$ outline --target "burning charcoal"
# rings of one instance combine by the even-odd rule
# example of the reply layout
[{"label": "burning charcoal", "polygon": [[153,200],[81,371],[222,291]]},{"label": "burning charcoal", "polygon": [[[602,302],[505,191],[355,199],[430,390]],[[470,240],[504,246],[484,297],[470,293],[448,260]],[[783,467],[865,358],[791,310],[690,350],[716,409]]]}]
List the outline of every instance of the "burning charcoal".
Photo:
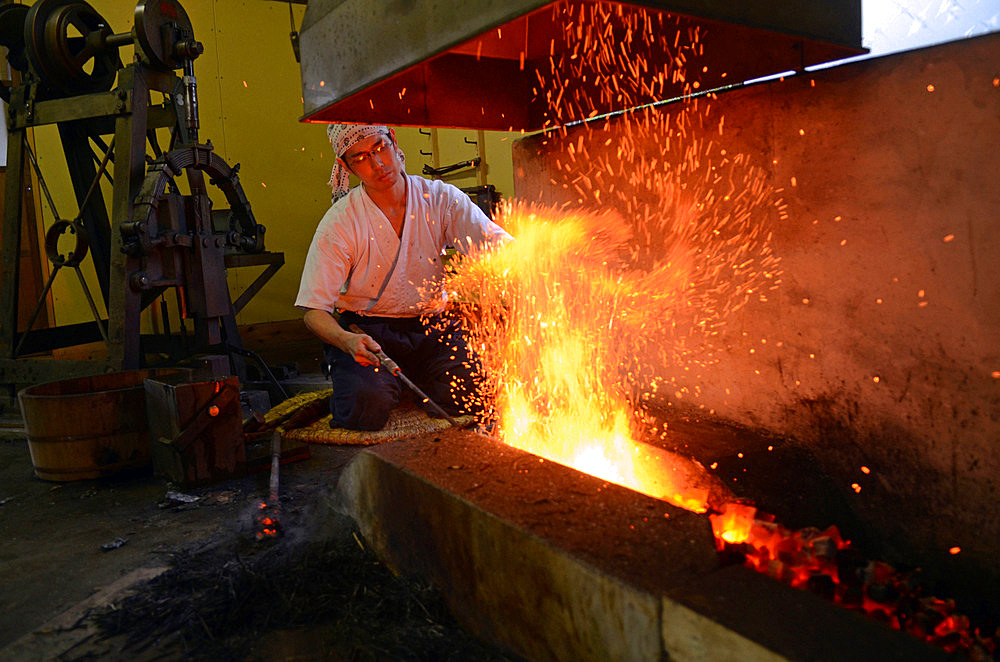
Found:
[{"label": "burning charcoal", "polygon": [[836,590],[836,586],[832,577],[826,574],[812,574],[807,583],[807,589],[816,594],[829,600],[833,600]]},{"label": "burning charcoal", "polygon": [[127,544],[128,540],[120,537],[113,541],[108,543],[103,544],[100,546],[101,550],[106,552],[114,550],[119,548]]},{"label": "burning charcoal", "polygon": [[766,569],[766,574],[772,578],[781,581],[786,581],[787,577],[787,568],[786,564],[776,559],[775,559],[768,562]]},{"label": "burning charcoal", "polygon": [[812,551],[815,556],[831,560],[835,558],[837,550],[837,546],[834,540],[828,536],[819,536],[810,541]]},{"label": "burning charcoal", "polygon": [[911,596],[904,594],[898,599],[896,606],[896,614],[900,621],[901,625],[906,626],[914,620],[916,614],[920,611],[920,606],[917,600]]},{"label": "burning charcoal", "polygon": [[719,552],[719,558],[721,565],[725,566],[745,563],[749,549],[745,543],[729,543],[722,541],[722,547]]},{"label": "burning charcoal", "polygon": [[881,604],[887,604],[895,602],[899,597],[899,592],[897,588],[891,584],[876,583],[868,585],[867,594],[870,599]]},{"label": "burning charcoal", "polygon": [[254,518],[254,533],[257,541],[262,541],[270,539],[275,539],[281,536],[284,531],[279,518],[279,508],[277,502],[261,502],[258,505]]},{"label": "burning charcoal", "polygon": [[794,536],[787,536],[778,540],[775,546],[776,556],[784,562],[790,564],[794,564],[800,562],[798,558],[798,553],[800,549],[799,541]]},{"label": "burning charcoal", "polygon": [[860,586],[862,580],[861,571],[868,563],[861,552],[853,548],[844,548],[837,551],[835,559],[836,561],[839,583],[843,585]]},{"label": "burning charcoal", "polygon": [[808,542],[820,536],[822,534],[818,528],[810,526],[811,527],[806,527],[798,531],[798,535],[803,542]]},{"label": "burning charcoal", "polygon": [[965,615],[953,615],[947,617],[935,627],[934,634],[939,637],[944,637],[949,635],[969,630],[969,619]]},{"label": "burning charcoal", "polygon": [[872,561],[866,567],[863,572],[863,579],[866,584],[890,584],[898,575],[895,569],[891,566],[883,562],[877,561]]},{"label": "burning charcoal", "polygon": [[874,620],[878,621],[887,625],[891,625],[893,619],[889,612],[885,609],[875,607],[875,608],[866,608],[866,615]]},{"label": "burning charcoal", "polygon": [[859,608],[863,606],[864,600],[864,591],[861,583],[847,584],[841,583],[840,603],[847,608]]},{"label": "burning charcoal", "polygon": [[950,653],[957,651],[962,645],[962,638],[961,634],[956,632],[942,637],[936,636],[930,638],[929,643],[939,647]]},{"label": "burning charcoal", "polygon": [[925,579],[917,573],[913,573],[906,578],[904,586],[906,591],[910,594],[916,596],[920,596],[928,593]]},{"label": "burning charcoal", "polygon": [[924,633],[924,637],[932,636],[934,632],[940,623],[945,620],[945,616],[933,610],[926,610],[920,612],[915,615],[914,622]]}]

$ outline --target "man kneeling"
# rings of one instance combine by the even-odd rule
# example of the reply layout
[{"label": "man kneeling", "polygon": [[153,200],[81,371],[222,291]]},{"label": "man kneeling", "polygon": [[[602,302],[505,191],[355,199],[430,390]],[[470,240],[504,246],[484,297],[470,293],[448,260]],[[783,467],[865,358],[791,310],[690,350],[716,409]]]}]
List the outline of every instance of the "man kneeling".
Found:
[{"label": "man kneeling", "polygon": [[[362,430],[381,430],[401,396],[401,385],[387,370],[377,370],[379,362],[374,352],[384,351],[429,397],[451,415],[462,414],[473,384],[474,362],[457,323],[438,316],[421,317],[441,307],[444,295],[434,296],[444,274],[443,250],[450,246],[463,253],[478,245],[505,241],[511,238],[459,189],[444,182],[405,174],[405,157],[396,142],[394,131],[382,125],[331,124],[327,130],[337,160],[332,174],[333,203],[317,227],[304,266],[296,306],[305,310],[304,323],[323,342],[334,388],[330,403],[333,426]],[[360,178],[360,185],[349,190],[349,173]],[[351,324],[360,328],[363,333],[349,331]]]}]

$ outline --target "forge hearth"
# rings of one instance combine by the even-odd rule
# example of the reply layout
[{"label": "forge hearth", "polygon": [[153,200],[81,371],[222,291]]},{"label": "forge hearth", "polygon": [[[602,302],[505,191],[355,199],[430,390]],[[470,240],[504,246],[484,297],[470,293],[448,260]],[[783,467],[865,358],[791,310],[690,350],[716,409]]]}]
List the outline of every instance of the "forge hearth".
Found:
[{"label": "forge hearth", "polygon": [[338,490],[342,508],[352,516],[383,561],[398,572],[418,574],[441,588],[454,614],[472,631],[530,659],[602,660],[721,659],[744,660],[925,660],[946,659],[944,652],[804,591],[796,590],[739,565],[724,565],[715,547],[708,516],[691,513],[465,431],[449,430],[366,450],[357,456],[341,478]]}]

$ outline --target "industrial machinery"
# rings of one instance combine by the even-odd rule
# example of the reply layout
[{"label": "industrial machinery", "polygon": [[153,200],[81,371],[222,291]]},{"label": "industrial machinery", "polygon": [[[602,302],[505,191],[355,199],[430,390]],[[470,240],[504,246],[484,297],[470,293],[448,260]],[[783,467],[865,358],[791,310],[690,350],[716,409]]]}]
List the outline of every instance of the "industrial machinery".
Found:
[{"label": "industrial machinery", "polygon": [[[0,280],[0,382],[12,393],[17,386],[56,378],[173,363],[198,355],[229,355],[241,345],[234,317],[283,264],[284,254],[265,251],[263,226],[257,223],[239,180],[239,165],[230,166],[214,152],[210,141],[199,142],[198,93],[193,64],[204,48],[194,37],[190,20],[178,0],[139,0],[130,32],[115,34],[104,19],[84,0],[39,0],[32,5],[0,6],[0,43],[18,80],[0,90],[8,106],[9,135],[2,232],[2,276]],[[30,164],[56,220],[45,234],[45,251],[52,266],[40,297],[31,307],[23,305],[18,266],[22,239],[23,196],[31,194]],[[28,139],[32,127],[56,124],[79,209],[70,215],[57,210]],[[55,277],[70,270],[76,271],[94,321],[48,328],[36,328]],[[225,277],[228,267],[266,266],[237,299],[232,300]],[[51,350],[104,340],[106,359],[52,359]],[[102,316],[79,268],[88,255],[95,270],[106,315]],[[140,313],[154,304],[159,318],[157,333],[140,333]],[[229,209],[214,208],[209,187],[218,188]],[[135,57],[125,66],[118,50],[132,44]],[[111,204],[106,204],[101,185],[102,177],[111,182]]]}]

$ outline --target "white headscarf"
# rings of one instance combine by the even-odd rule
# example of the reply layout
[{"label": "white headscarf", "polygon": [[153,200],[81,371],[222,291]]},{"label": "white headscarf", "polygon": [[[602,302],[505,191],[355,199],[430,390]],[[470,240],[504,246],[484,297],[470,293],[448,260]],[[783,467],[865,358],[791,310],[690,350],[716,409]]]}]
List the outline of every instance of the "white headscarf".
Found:
[{"label": "white headscarf", "polygon": [[[356,143],[366,138],[377,135],[384,135],[389,136],[401,159],[405,162],[405,157],[396,145],[394,131],[383,125],[355,124],[342,124],[332,123],[327,126],[327,134],[332,146],[335,158],[339,159]],[[335,202],[349,192],[349,172],[337,160],[334,164],[329,182],[332,189],[332,201]]]}]

